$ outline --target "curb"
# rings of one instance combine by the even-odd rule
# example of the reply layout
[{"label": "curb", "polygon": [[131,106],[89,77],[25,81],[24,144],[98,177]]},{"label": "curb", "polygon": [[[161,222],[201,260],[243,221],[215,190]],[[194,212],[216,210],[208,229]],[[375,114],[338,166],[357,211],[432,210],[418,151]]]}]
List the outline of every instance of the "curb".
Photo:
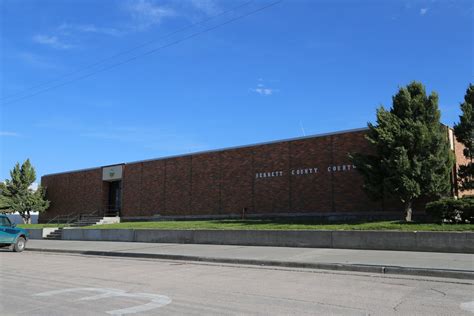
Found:
[{"label": "curb", "polygon": [[474,280],[474,271],[443,269],[435,269],[392,266],[370,265],[330,263],[311,263],[267,260],[241,259],[222,258],[163,254],[134,253],[107,251],[89,251],[75,250],[36,248],[30,248],[26,251],[58,253],[65,253],[98,256],[138,258],[189,261],[219,263],[280,267],[297,268],[303,268],[327,270],[345,271],[386,274],[409,275],[430,277],[451,278],[459,279]]}]

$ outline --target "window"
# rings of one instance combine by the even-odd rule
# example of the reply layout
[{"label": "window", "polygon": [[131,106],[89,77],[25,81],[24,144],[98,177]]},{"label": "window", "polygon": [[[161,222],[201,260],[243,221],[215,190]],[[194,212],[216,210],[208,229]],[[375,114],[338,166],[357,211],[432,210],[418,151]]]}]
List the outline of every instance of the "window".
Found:
[{"label": "window", "polygon": [[8,218],[6,217],[0,217],[0,226],[11,226],[11,224]]}]

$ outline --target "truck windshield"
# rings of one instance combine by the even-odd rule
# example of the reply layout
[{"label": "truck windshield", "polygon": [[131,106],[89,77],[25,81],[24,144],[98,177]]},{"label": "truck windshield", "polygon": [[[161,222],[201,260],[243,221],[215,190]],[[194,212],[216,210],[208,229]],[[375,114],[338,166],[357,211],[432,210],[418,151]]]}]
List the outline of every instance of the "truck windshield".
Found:
[{"label": "truck windshield", "polygon": [[0,226],[11,226],[11,224],[8,218],[6,217],[0,217]]}]

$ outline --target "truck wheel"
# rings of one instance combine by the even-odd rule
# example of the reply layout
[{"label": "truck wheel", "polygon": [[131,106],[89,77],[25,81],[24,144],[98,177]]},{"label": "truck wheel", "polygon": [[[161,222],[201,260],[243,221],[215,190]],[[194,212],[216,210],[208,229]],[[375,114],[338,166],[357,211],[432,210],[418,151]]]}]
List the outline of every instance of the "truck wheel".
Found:
[{"label": "truck wheel", "polygon": [[21,252],[25,249],[26,243],[26,242],[25,238],[21,237],[18,237],[14,245],[13,246],[13,251],[16,252]]}]

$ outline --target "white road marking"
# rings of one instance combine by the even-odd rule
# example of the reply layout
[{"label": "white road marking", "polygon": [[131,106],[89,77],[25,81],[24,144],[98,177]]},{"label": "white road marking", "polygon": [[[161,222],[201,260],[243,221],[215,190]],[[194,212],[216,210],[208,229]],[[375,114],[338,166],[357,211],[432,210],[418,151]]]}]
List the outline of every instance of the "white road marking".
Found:
[{"label": "white road marking", "polygon": [[126,292],[122,290],[121,290],[106,288],[69,288],[71,289],[53,290],[32,295],[34,296],[50,296],[71,292],[90,291],[101,292],[105,294],[112,294],[112,293],[116,294],[120,294]]},{"label": "white road marking", "polygon": [[461,309],[468,311],[472,313],[474,313],[474,301],[470,301],[472,302],[467,302],[460,304]]},{"label": "white road marking", "polygon": [[106,288],[70,288],[72,289],[54,290],[35,294],[32,296],[51,296],[65,293],[87,291],[99,292],[101,294],[81,298],[77,301],[83,301],[96,300],[113,297],[126,297],[151,300],[148,303],[118,310],[107,311],[108,314],[115,315],[132,314],[162,307],[171,303],[173,301],[168,297],[163,295],[159,295],[147,293],[128,293],[122,290]]},{"label": "white road marking", "polygon": [[159,308],[169,304],[173,301],[169,297],[165,296],[146,293],[123,293],[125,294],[120,296],[143,298],[147,298],[152,301],[149,303],[132,307],[118,310],[110,311],[107,312],[108,314],[117,315],[129,314],[134,313],[146,311],[153,309]]}]

